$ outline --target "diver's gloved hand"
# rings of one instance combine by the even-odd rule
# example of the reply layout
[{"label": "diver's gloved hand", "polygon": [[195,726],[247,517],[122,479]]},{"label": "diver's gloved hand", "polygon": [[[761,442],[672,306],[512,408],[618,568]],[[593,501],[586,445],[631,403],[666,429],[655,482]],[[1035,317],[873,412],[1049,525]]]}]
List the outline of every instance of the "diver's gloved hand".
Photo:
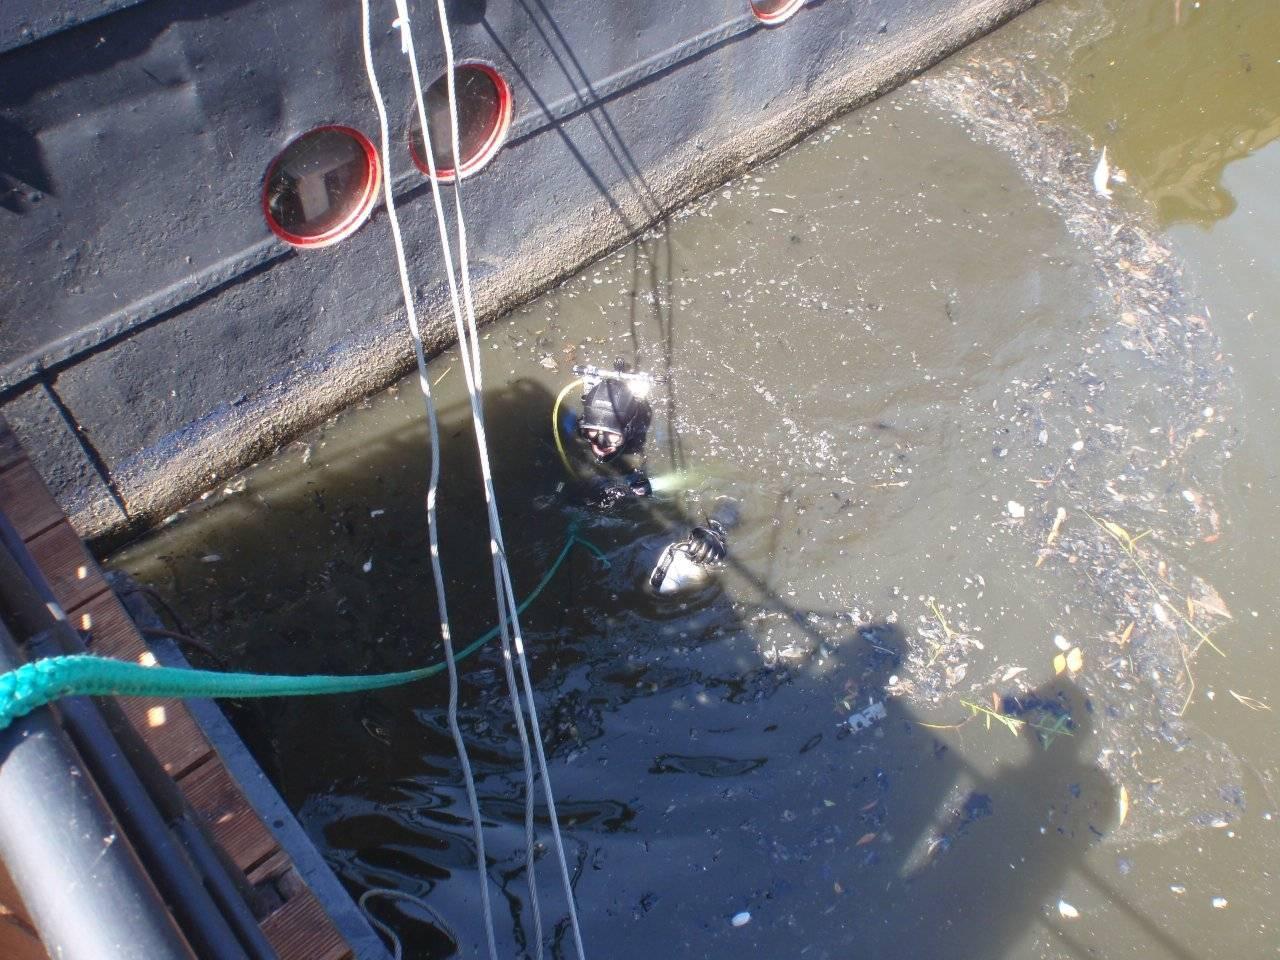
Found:
[{"label": "diver's gloved hand", "polygon": [[725,531],[720,523],[713,519],[708,521],[707,527],[695,527],[685,542],[685,551],[689,558],[697,563],[708,564],[723,560],[727,552]]},{"label": "diver's gloved hand", "polygon": [[652,495],[652,486],[647,476],[643,472],[637,471],[627,476],[624,481],[631,494],[636,496],[645,497]]},{"label": "diver's gloved hand", "polygon": [[628,487],[620,482],[599,487],[590,499],[591,504],[601,508],[608,509],[614,506],[619,502],[631,495]]}]

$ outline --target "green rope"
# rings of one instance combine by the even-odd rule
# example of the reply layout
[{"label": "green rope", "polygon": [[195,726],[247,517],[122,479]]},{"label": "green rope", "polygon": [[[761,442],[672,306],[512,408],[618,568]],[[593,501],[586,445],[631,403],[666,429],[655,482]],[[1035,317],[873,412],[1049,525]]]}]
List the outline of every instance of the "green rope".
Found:
[{"label": "green rope", "polygon": [[[273,675],[154,667],[89,655],[71,655],[37,660],[0,676],[0,731],[32,711],[65,696],[129,696],[187,698],[237,698],[291,696],[350,693],[392,687],[432,677],[447,668],[445,661],[406,671],[368,675]],[[562,550],[541,580],[517,608],[522,613],[535,601],[565,561],[575,543],[584,546],[608,566],[608,561],[596,546],[576,536],[572,527]],[[471,655],[499,634],[499,627],[494,627],[454,655],[455,663]]]}]

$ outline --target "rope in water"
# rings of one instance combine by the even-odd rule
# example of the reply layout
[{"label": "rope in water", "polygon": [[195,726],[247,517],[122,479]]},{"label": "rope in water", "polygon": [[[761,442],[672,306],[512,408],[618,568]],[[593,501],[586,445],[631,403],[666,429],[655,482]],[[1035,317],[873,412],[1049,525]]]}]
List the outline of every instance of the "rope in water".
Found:
[{"label": "rope in water", "polygon": [[[0,676],[0,731],[35,709],[67,696],[121,696],[187,698],[235,698],[301,696],[362,692],[410,683],[437,675],[447,668],[448,661],[405,671],[367,675],[279,675],[195,670],[144,665],[89,655],[71,655],[33,661]],[[575,543],[586,548],[607,564],[597,547],[571,533],[554,563],[519,608],[523,610],[536,600],[566,560]],[[495,626],[453,656],[453,663],[466,659],[499,634]]]}]

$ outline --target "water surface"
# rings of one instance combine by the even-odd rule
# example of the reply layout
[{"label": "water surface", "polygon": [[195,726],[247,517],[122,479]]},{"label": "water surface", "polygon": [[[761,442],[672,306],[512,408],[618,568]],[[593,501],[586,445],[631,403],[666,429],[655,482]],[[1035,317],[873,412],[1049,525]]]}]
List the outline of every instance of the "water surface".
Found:
[{"label": "water surface", "polygon": [[[579,549],[523,620],[588,949],[595,956],[1173,957],[1260,956],[1274,951],[1274,715],[1248,706],[1277,700],[1271,649],[1275,453],[1265,429],[1277,400],[1267,329],[1280,275],[1266,229],[1280,209],[1268,189],[1276,113],[1261,103],[1278,29],[1268,0],[1215,4],[1079,2],[1046,4],[915,84],[848,116],[485,331],[486,413],[516,591],[528,590],[557,554],[572,523],[607,555],[609,567]],[[330,672],[401,669],[440,657],[422,511],[428,454],[417,389],[408,380],[221,487],[115,562],[163,592],[200,633],[243,669]],[[428,896],[472,956],[482,951],[473,849],[441,681],[374,695],[235,708],[241,731],[351,891],[384,885]],[[656,399],[650,470],[685,476],[684,490],[602,515],[572,495],[550,439],[550,409],[574,362],[620,359],[672,377]],[[523,850],[523,778],[498,651],[486,649],[463,669],[463,725],[478,775],[503,955],[534,954]],[[442,549],[456,636],[473,637],[493,623],[485,528],[461,373],[449,352],[431,363],[443,420]],[[743,505],[717,587],[684,606],[659,604],[638,588],[660,547],[702,519],[722,495]],[[539,873],[552,955],[572,953],[546,848]],[[447,956],[446,934],[391,910],[415,957]],[[1026,102],[1021,150],[984,134],[995,111]],[[1093,198],[1088,175],[1103,144],[1129,180]],[[842,721],[875,700],[888,715],[857,734]],[[1204,111],[1179,109],[1206,87]]]}]

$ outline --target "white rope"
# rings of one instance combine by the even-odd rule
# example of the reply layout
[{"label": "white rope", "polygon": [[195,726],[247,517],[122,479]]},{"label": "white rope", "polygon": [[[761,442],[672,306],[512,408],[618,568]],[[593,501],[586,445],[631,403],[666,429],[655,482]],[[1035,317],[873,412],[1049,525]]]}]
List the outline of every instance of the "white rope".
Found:
[{"label": "white rope", "polygon": [[424,911],[455,945],[454,953],[458,952],[461,942],[454,932],[435,909],[422,899],[409,893],[388,888],[370,888],[360,896],[357,904],[371,924],[391,941],[393,948],[393,960],[402,960],[403,948],[401,940],[391,927],[373,915],[367,905],[367,901],[373,898],[381,898],[411,903]]},{"label": "white rope", "polygon": [[[504,657],[509,657],[512,640],[524,687],[525,704],[534,733],[533,739],[577,954],[580,960],[585,959],[573,888],[559,826],[518,615],[518,609],[507,563],[490,462],[480,392],[481,376],[480,349],[470,285],[460,181],[462,162],[458,129],[454,58],[445,0],[436,0],[445,53],[451,141],[454,163],[454,195],[466,322],[457,307],[458,297],[451,291],[459,351],[468,388],[486,501]],[[410,58],[429,170],[434,171],[435,165],[415,57]],[[397,0],[403,34],[411,38],[407,7],[403,0]],[[439,181],[432,176],[433,196],[439,195]],[[442,246],[448,246],[448,235],[441,231]],[[444,219],[438,214],[438,224]]]},{"label": "white rope", "polygon": [[[384,195],[391,227],[406,313],[413,340],[419,380],[430,430],[431,470],[427,501],[431,564],[449,679],[448,723],[459,755],[473,828],[487,946],[491,960],[498,958],[487,879],[487,867],[482,824],[472,769],[457,719],[458,685],[439,551],[436,506],[440,471],[439,430],[427,369],[421,333],[418,324],[400,225],[394,202],[391,171],[389,125],[385,105],[378,82],[371,49],[369,0],[361,0],[362,16],[362,39],[365,64],[379,119],[383,173]],[[390,896],[399,895],[394,891],[376,890],[378,894]]]},{"label": "white rope", "polygon": [[[401,49],[408,57],[419,123],[432,191],[433,204],[455,321],[461,314],[457,279],[432,144],[430,139],[425,100],[406,0],[396,0],[397,24],[401,32]],[[537,960],[543,958],[543,926],[536,877],[536,857],[534,827],[534,799],[533,766],[529,741],[516,678],[513,670],[509,636],[502,630],[504,672],[509,690],[521,753],[525,784],[526,807],[525,811],[526,875],[534,924]],[[473,364],[467,362],[466,337],[459,337],[459,346],[468,388],[473,393],[478,390]],[[455,105],[451,113],[454,135],[455,185],[459,171]],[[464,231],[461,235],[464,277],[468,274]],[[471,353],[478,368],[479,354],[477,345]],[[450,45],[447,49],[447,62],[452,65],[452,51]],[[456,211],[461,218],[460,199]],[[452,68],[447,83],[452,84]],[[464,289],[469,290],[469,282],[464,282]]]},{"label": "white rope", "polygon": [[456,94],[456,74],[452,39],[444,0],[436,0],[446,61],[446,84],[450,118],[451,147],[454,160],[453,189],[463,296],[471,341],[477,391],[482,387],[482,367],[474,306],[471,289],[468,248],[461,196],[462,164]]}]

